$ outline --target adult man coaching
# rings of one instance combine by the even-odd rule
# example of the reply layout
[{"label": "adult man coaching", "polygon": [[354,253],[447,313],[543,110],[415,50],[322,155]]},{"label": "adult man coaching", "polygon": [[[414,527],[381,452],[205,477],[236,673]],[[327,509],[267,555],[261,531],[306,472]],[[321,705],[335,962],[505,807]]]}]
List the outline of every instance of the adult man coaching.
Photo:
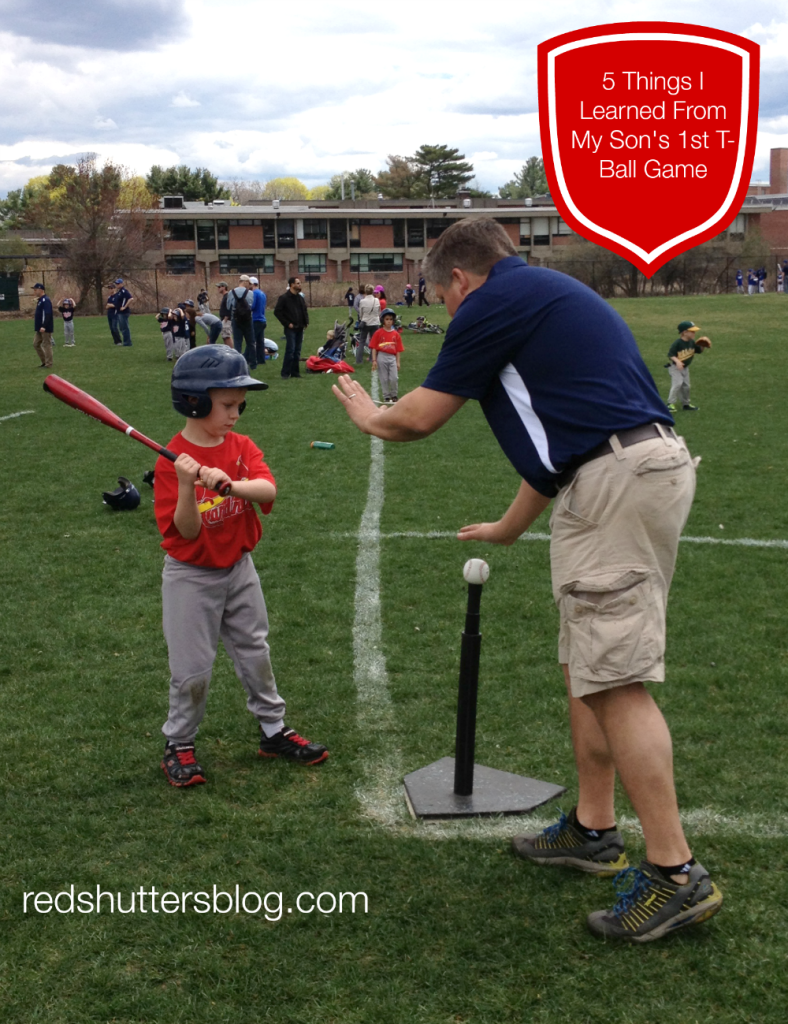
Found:
[{"label": "adult man coaching", "polygon": [[46,294],[44,284],[36,282],[33,286],[33,291],[37,299],[34,316],[34,327],[35,333],[34,348],[40,360],[40,368],[49,368],[53,367],[52,335],[54,327],[53,309],[51,301]]},{"label": "adult man coaching", "polygon": [[278,299],[273,313],[283,326],[285,331],[286,347],[281,374],[281,378],[300,378],[300,356],[304,331],[310,322],[305,299],[302,294],[302,283],[296,276],[288,279],[288,290]]},{"label": "adult man coaching", "polygon": [[463,526],[458,538],[511,545],[556,498],[551,524],[552,582],[560,615],[559,656],[568,689],[572,735],[579,782],[578,807],[542,833],[514,838],[517,854],[536,863],[566,865],[607,876],[628,865],[615,820],[614,781],[617,772],[643,827],[648,859],[627,873],[628,887],[611,910],[592,913],[587,923],[596,934],[643,942],[713,915],[723,900],[703,867],[694,861],[681,829],[673,780],[671,739],[666,723],[643,682],[664,680],[665,610],[680,535],[694,496],[695,469],[622,318],[593,292],[566,275],[524,264],[500,225],[488,219],[455,222],[435,243],[424,270],[453,319],[436,363],[423,385],[389,408],[378,409],[357,381],[343,376],[334,391],[359,429],[388,440],[418,440],[440,428],[470,398],[478,399],[502,449],[523,478],[517,496],[499,522]]}]

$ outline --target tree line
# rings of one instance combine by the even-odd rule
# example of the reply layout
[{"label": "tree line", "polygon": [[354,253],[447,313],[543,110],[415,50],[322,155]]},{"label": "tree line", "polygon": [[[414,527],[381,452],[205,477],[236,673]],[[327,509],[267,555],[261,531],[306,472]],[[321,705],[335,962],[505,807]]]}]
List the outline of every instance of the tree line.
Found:
[{"label": "tree line", "polygon": [[[474,187],[475,169],[457,149],[442,145],[422,145],[412,156],[388,155],[386,168],[375,174],[367,168],[359,168],[332,176],[327,183],[310,188],[296,177],[278,177],[266,180],[221,180],[207,168],[191,168],[186,165],[164,167],[155,164],[145,176],[134,176],[112,161],[106,163],[109,178],[118,177],[118,191],[121,208],[131,193],[139,207],[154,207],[163,195],[181,195],[187,201],[212,202],[219,199],[242,205],[253,199],[327,199],[383,197],[389,199],[450,199],[462,188],[474,196],[489,196],[493,194]],[[7,229],[23,227],[53,227],[65,183],[84,161],[78,161],[76,165],[56,165],[49,174],[33,177],[22,188],[10,191],[5,199],[0,199],[0,224]],[[518,173],[498,189],[498,196],[512,199],[543,194],[548,190],[542,159],[534,156],[529,158]],[[93,154],[86,158],[95,170],[97,160]]]},{"label": "tree line", "polygon": [[[0,200],[0,268],[9,271],[22,270],[22,261],[2,258],[18,252],[19,242],[9,237],[8,230],[33,227],[51,232],[61,266],[77,284],[77,306],[82,307],[91,294],[97,313],[104,310],[103,284],[117,274],[132,275],[136,270],[149,269],[149,252],[159,244],[154,226],[143,212],[158,206],[161,195],[182,195],[186,201],[210,202],[220,199],[240,204],[252,198],[319,199],[362,198],[381,195],[394,199],[436,199],[453,197],[461,188],[473,195],[490,195],[473,187],[474,168],[457,149],[442,145],[423,145],[411,156],[389,155],[386,169],[375,175],[366,168],[355,169],[311,190],[295,177],[276,178],[263,182],[220,181],[209,169],[154,165],[145,177],[131,174],[126,168],[109,160],[100,165],[95,154],[84,155],[74,164],[58,164],[47,174],[31,178],[22,188],[9,192],[5,200]],[[514,178],[499,189],[499,194],[511,199],[547,191],[541,158],[531,157]]]}]

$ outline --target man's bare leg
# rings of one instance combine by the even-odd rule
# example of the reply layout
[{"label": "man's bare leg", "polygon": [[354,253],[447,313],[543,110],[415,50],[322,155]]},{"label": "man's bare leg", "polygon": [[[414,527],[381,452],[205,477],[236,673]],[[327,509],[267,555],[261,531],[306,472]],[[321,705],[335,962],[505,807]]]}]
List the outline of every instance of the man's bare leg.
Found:
[{"label": "man's bare leg", "polygon": [[[680,864],[692,857],[680,822],[673,776],[672,742],[666,722],[651,695],[640,682],[607,690],[582,698],[582,702],[592,713],[607,743],[614,765],[641,824],[646,842],[647,859],[652,863],[665,866]],[[587,751],[594,746],[583,738],[592,734],[585,719],[578,716],[582,750]],[[674,876],[675,881],[684,880],[686,876]],[[587,824],[578,811],[581,822]]]},{"label": "man's bare leg", "polygon": [[585,828],[600,830],[611,828],[615,822],[614,797],[615,769],[607,741],[593,711],[580,700],[571,695],[568,665],[562,665],[567,688],[572,741],[578,777],[577,819]]}]

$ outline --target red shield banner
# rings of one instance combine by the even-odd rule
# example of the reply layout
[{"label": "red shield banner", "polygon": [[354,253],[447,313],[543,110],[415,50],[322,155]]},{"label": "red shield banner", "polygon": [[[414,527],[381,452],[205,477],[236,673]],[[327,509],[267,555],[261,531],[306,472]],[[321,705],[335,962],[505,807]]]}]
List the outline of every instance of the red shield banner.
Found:
[{"label": "red shield banner", "polygon": [[758,104],[759,46],[739,36],[701,26],[660,22],[635,22],[591,27],[555,37],[538,46],[539,113],[544,164],[552,196],[561,216],[577,234],[625,257],[650,278],[669,259],[721,233],[738,214],[750,181],[756,141]]}]

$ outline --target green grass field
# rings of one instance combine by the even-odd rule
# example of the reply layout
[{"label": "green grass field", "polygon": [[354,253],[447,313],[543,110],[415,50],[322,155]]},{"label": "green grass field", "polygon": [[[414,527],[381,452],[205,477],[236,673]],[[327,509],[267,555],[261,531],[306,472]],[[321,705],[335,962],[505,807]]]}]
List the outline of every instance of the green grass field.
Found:
[{"label": "green grass field", "polygon": [[[452,752],[459,648],[465,601],[462,565],[469,556],[484,556],[492,568],[482,604],[483,648],[477,762],[563,784],[569,810],[575,782],[556,645],[557,615],[550,593],[547,544],[537,538],[501,550],[428,535],[501,515],[519,483],[472,402],[436,435],[416,445],[385,445],[379,570],[384,673],[367,689],[354,666],[355,616],[357,536],[368,497],[371,442],[351,427],[323,375],[282,382],[276,361],[259,373],[271,390],[252,394],[239,428],[260,444],[277,478],[279,496],[255,555],[270,613],[272,654],[290,725],[332,749],[328,763],[312,770],[256,758],[256,727],[228,659],[220,650],[197,748],[210,784],[181,792],[168,786],[159,767],[169,674],[160,620],[161,553],[149,488],[141,481],[155,454],[43,394],[30,322],[0,322],[3,368],[0,389],[2,603],[0,893],[0,1020],[7,1023],[300,1024],[553,1024],[718,1024],[783,1022],[788,995],[786,733],[788,507],[785,502],[788,356],[788,297],[771,296],[628,300],[614,303],[633,329],[663,395],[668,394],[665,355],[679,321],[691,317],[715,343],[691,368],[697,414],[679,414],[678,425],[701,462],[695,503],[670,598],[667,685],[653,688],[673,731],[678,791],[690,843],[725,893],[725,909],[709,923],[639,949],[601,943],[584,930],[586,913],[612,904],[611,882],[525,864],[511,856],[507,839],[530,819],[430,824],[411,822],[402,799],[401,775]],[[78,318],[75,349],[64,349],[58,320],[54,372],[90,392],[144,433],[165,443],[183,424],[169,403],[169,370],[154,317],[132,317],[133,349],[113,348],[103,318]],[[109,913],[37,913],[29,893],[54,893],[79,891],[134,891],[282,893],[258,913]],[[400,394],[421,383],[438,350],[440,337],[405,335]],[[368,912],[299,913],[295,900],[301,894],[367,893]],[[100,500],[121,474],[135,481],[144,500],[134,513],[112,513]],[[316,350],[339,311],[317,309],[303,354]],[[632,862],[644,850],[623,794],[618,805]],[[313,439],[335,442],[332,452],[310,449]],[[539,828],[555,815],[549,806],[536,815]],[[445,310],[431,307],[430,317],[446,324]]]}]

